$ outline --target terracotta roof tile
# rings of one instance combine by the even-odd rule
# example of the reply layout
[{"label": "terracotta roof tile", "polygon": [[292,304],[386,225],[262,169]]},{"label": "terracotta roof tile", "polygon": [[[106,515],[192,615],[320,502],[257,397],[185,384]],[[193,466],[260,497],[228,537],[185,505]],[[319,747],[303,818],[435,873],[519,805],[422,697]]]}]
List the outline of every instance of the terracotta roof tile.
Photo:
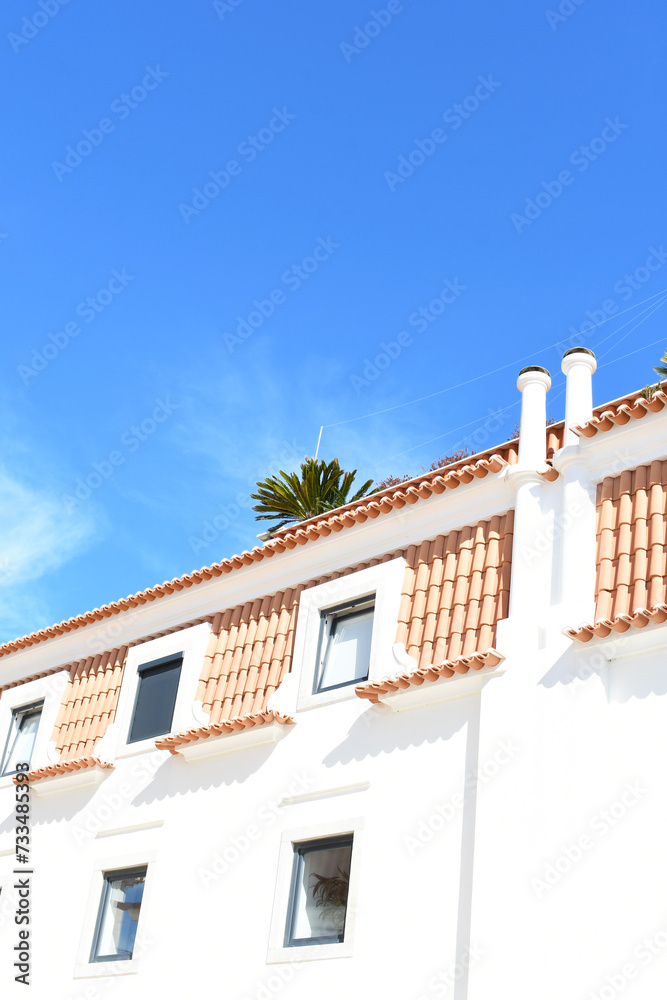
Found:
[{"label": "terracotta roof tile", "polygon": [[357,695],[376,703],[384,695],[407,689],[411,686],[418,686],[427,681],[433,681],[443,678],[450,678],[456,673],[460,674],[467,673],[470,669],[478,670],[486,666],[497,666],[503,659],[502,655],[493,649],[488,649],[484,652],[468,656],[460,656],[452,660],[446,660],[441,663],[418,668],[410,673],[405,673],[377,682],[369,682],[359,685],[355,689]]},{"label": "terracotta roof tile", "polygon": [[[93,767],[97,767],[101,769],[112,769],[116,766],[110,762],[101,760],[93,756],[87,756],[60,762],[27,772],[27,776],[28,782],[33,783],[42,779],[73,772]],[[17,783],[15,775],[13,783]]]},{"label": "terracotta roof tile", "polygon": [[589,641],[593,636],[604,637],[612,631],[623,632],[632,627],[643,627],[650,622],[664,622],[667,568],[667,461],[655,461],[648,465],[604,479],[597,489],[597,568],[595,621],[567,629],[566,634],[581,641]]},{"label": "terracotta roof tile", "polygon": [[4,685],[0,687],[0,695],[5,691],[30,682],[34,680],[40,679],[69,669],[69,665],[65,664],[45,670],[41,672],[25,676]]},{"label": "terracotta roof tile", "polygon": [[155,744],[158,749],[168,749],[172,754],[176,754],[181,746],[195,742],[200,742],[208,738],[225,734],[229,735],[233,733],[275,722],[284,725],[294,725],[294,719],[273,711],[249,714],[229,719],[222,722],[193,729],[186,732],[172,734],[156,739]]},{"label": "terracotta roof tile", "polygon": [[[396,639],[418,663],[415,671],[381,681],[359,685],[356,689],[358,696],[377,701],[380,694],[408,686],[499,663],[503,657],[493,649],[497,622],[507,616],[509,599],[509,574],[512,546],[513,512],[508,513],[421,544],[419,548],[410,545],[406,553],[406,569]],[[498,573],[501,567],[507,569],[505,574]]]},{"label": "terracotta roof tile", "polygon": [[651,401],[644,399],[641,390],[614,401],[601,408],[595,408],[593,418],[584,425],[577,425],[572,428],[579,436],[588,438],[593,437],[599,432],[606,432],[617,426],[622,426],[626,424],[632,419],[642,419],[649,412],[661,412],[667,403],[667,395],[662,391],[656,392]]},{"label": "terracotta roof tile", "polygon": [[115,713],[127,648],[123,646],[76,662],[70,667],[70,677],[55,725],[53,736],[62,761],[87,757],[92,751],[96,743],[104,734]]}]

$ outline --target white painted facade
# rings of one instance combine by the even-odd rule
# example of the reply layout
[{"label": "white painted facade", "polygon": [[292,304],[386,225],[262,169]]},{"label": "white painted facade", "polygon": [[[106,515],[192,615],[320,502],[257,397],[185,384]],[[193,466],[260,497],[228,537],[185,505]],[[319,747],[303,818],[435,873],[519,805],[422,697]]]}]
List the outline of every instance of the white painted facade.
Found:
[{"label": "white painted facade", "polygon": [[[130,672],[126,672],[119,710],[101,753],[116,769],[35,783],[32,793],[31,993],[13,982],[16,911],[13,782],[0,778],[0,995],[63,1000],[200,996],[247,1000],[379,997],[383,1000],[528,1000],[659,999],[667,982],[667,623],[577,644],[561,631],[594,617],[595,551],[595,485],[604,477],[667,456],[667,409],[590,439],[571,437],[554,459],[558,480],[544,479],[547,376],[535,370],[519,376],[523,399],[519,463],[499,473],[136,609],[0,658],[2,686],[116,645],[515,508],[515,529],[509,618],[499,624],[496,647],[506,658],[499,666],[409,688],[374,706],[348,688],[334,698],[308,695],[314,653],[307,601],[299,618],[293,668],[270,706],[296,718],[296,726],[272,726],[220,739],[187,756],[126,743]],[[346,833],[354,833],[345,942],[304,948],[283,947],[293,842]],[[93,965],[88,961],[104,870],[149,865],[133,960]],[[365,572],[374,578],[338,580],[344,600],[372,589],[382,593],[381,629],[374,636],[371,680],[411,669],[405,652],[393,645],[403,567],[389,563]],[[191,639],[174,730],[206,724],[194,694],[205,625]],[[568,357],[567,420],[579,424],[590,416],[592,358]],[[0,697],[0,725],[4,737],[13,704],[27,693],[17,686]],[[58,701],[65,676],[58,673],[31,683]],[[54,759],[40,731],[32,767]],[[160,657],[180,647],[178,633],[158,639]]]}]

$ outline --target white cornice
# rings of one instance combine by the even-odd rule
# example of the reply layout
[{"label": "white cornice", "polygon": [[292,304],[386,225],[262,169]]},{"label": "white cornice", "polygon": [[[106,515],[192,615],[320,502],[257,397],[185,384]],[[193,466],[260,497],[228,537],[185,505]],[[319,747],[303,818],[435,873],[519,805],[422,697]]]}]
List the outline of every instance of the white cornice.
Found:
[{"label": "white cornice", "polygon": [[616,476],[626,469],[631,469],[667,458],[667,408],[657,413],[649,412],[639,420],[632,418],[624,425],[617,426],[607,432],[598,432],[591,438],[579,438],[582,457],[587,461],[592,479],[598,482],[608,476]]},{"label": "white cornice", "polygon": [[456,674],[449,678],[442,678],[379,695],[378,699],[379,703],[390,708],[394,713],[419,708],[473,694],[479,694],[488,682],[503,675],[506,668],[502,667],[486,667],[478,671],[469,670],[466,674]]},{"label": "white cornice", "polygon": [[667,622],[663,623],[650,622],[641,628],[631,626],[624,632],[616,632],[612,630],[607,637],[598,637],[594,636],[587,642],[573,640],[573,647],[577,655],[582,656],[590,655],[591,650],[598,650],[608,661],[619,660],[638,655],[665,649],[667,645]]},{"label": "white cornice", "polygon": [[222,734],[208,737],[179,745],[175,749],[175,753],[183,756],[186,760],[191,761],[208,758],[226,753],[248,748],[277,742],[285,737],[293,727],[274,721],[270,723],[249,728],[238,732]]},{"label": "white cornice", "polygon": [[81,788],[97,786],[111,773],[111,769],[92,765],[80,770],[70,771],[64,773],[42,778],[31,783],[31,791],[40,796],[45,796],[64,791],[69,791],[74,788]]}]

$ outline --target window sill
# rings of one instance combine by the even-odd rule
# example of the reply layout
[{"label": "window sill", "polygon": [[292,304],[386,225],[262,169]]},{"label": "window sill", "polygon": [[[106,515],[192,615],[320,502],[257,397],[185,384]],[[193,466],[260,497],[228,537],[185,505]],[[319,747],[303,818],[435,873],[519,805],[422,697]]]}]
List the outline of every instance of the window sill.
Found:
[{"label": "window sill", "polygon": [[624,631],[611,631],[606,637],[594,637],[587,642],[575,641],[573,647],[578,655],[585,654],[589,655],[592,649],[599,651],[609,662],[639,655],[644,655],[667,648],[667,622],[650,622],[641,627],[631,626]]},{"label": "window sill", "polygon": [[342,701],[354,699],[356,685],[368,683],[368,681],[361,682],[352,682],[344,686],[327,691],[318,692],[307,695],[301,695],[298,705],[298,711],[305,711],[310,709],[332,704],[338,703]]},{"label": "window sill", "polygon": [[[407,655],[402,644],[394,644],[393,655],[396,663],[404,668],[404,672],[386,676],[383,680],[359,685],[356,692],[359,697],[387,707],[396,712],[419,708],[480,692],[489,679],[500,676],[505,672],[501,665],[505,657],[491,649],[467,658],[458,657],[456,661],[446,661],[438,668],[430,667],[418,668],[413,658]],[[447,672],[437,677],[438,671],[447,667]],[[454,672],[458,668],[462,672]]]},{"label": "window sill", "polygon": [[114,768],[113,764],[93,758],[84,758],[75,761],[65,762],[29,772],[30,779],[29,784],[31,789],[36,795],[43,796],[75,788],[93,787],[99,785],[109,774]]},{"label": "window sill", "polygon": [[115,754],[116,759],[123,759],[149,752],[155,752],[157,742],[166,737],[160,736],[146,739],[129,744],[124,744],[118,748]]},{"label": "window sill", "polygon": [[187,760],[198,760],[252,747],[276,743],[288,733],[294,723],[292,719],[272,712],[270,718],[265,720],[261,715],[249,716],[188,732],[160,738],[155,743],[158,750],[167,749],[173,754],[180,754]]},{"label": "window sill", "polygon": [[351,943],[343,941],[338,943],[293,947],[285,947],[269,950],[267,957],[267,964],[284,963],[292,964],[301,961],[313,961],[352,957],[353,952]]},{"label": "window sill", "polygon": [[94,962],[83,964],[77,964],[72,978],[78,979],[85,978],[98,978],[137,974],[139,970],[139,957],[128,960],[120,961]]}]

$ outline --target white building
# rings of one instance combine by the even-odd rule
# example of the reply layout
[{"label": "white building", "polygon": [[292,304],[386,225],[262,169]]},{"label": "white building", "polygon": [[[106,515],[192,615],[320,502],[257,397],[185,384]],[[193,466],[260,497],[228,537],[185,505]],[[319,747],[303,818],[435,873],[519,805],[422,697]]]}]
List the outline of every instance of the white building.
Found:
[{"label": "white building", "polygon": [[[53,1000],[202,996],[247,1000],[379,997],[383,1000],[530,1000],[662,998],[667,980],[667,658],[666,557],[667,395],[634,395],[592,411],[592,353],[576,348],[563,358],[567,387],[565,423],[546,428],[546,400],[551,378],[542,368],[523,369],[520,439],[283,531],[259,548],[0,647],[0,941],[2,996],[24,996],[23,964],[30,965],[31,996]],[[17,860],[15,802],[27,798],[15,775],[16,763],[30,760],[29,855]]]}]

